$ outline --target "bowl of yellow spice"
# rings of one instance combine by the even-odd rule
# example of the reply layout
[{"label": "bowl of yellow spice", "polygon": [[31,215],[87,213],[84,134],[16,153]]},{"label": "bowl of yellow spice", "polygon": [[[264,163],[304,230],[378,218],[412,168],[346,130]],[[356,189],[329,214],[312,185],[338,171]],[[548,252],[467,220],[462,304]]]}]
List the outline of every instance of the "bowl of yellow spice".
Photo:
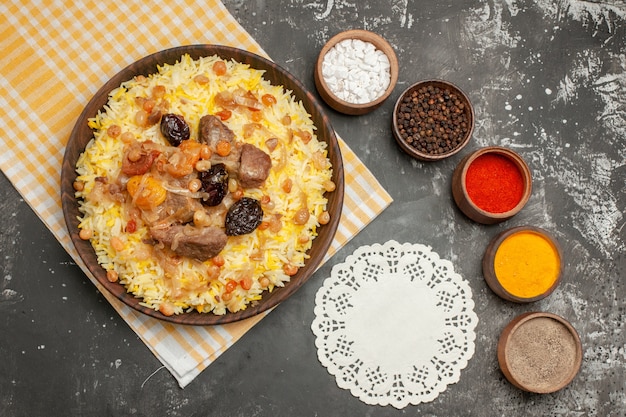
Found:
[{"label": "bowl of yellow spice", "polygon": [[553,292],[560,282],[562,269],[562,255],[558,243],[547,231],[537,227],[527,226],[518,226],[504,231],[494,237],[487,247],[482,262],[483,273],[485,280],[494,293],[506,300],[519,303],[529,303],[545,298]]}]

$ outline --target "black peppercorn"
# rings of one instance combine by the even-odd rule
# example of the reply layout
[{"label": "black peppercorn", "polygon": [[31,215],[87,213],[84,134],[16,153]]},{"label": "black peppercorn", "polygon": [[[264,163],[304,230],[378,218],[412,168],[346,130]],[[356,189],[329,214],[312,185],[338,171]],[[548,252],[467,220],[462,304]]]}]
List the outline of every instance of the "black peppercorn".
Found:
[{"label": "black peppercorn", "polygon": [[452,151],[462,143],[463,136],[467,133],[470,122],[469,111],[465,111],[466,105],[459,96],[447,87],[441,88],[430,85],[412,90],[403,98],[395,116],[398,121],[400,137],[407,143],[419,151],[433,155],[445,154]]}]

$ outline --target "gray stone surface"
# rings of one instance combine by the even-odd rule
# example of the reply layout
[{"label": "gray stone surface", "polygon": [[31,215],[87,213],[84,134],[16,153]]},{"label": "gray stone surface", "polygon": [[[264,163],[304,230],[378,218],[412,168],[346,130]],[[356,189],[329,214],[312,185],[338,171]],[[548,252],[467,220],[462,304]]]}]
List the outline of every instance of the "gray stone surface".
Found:
[{"label": "gray stone surface", "polygon": [[[393,204],[322,267],[302,289],[268,316],[183,390],[85,277],[3,175],[0,179],[0,266],[0,416],[73,415],[278,416],[626,416],[625,250],[626,128],[626,3],[622,1],[537,0],[533,1],[453,0],[305,1],[295,0],[261,1],[225,0],[224,4],[272,58],[314,90],[312,72],[317,53],[328,38],[343,29],[365,28],[383,35],[396,49],[401,69],[398,85],[388,102],[371,114],[355,117],[328,110],[333,126],[394,198]],[[431,402],[398,410],[391,407],[367,406],[340,387],[317,359],[311,327],[315,294],[332,267],[360,246],[391,239],[429,245],[471,283],[478,317],[476,352],[458,381]],[[582,369],[571,385],[552,395],[533,395],[510,386],[498,368],[495,349],[500,330],[516,315],[531,310],[549,311],[567,318],[580,333],[584,354]],[[476,128],[473,141],[460,155],[438,163],[418,163],[399,151],[390,133],[392,103],[413,81],[439,77],[458,84],[476,105]],[[550,230],[561,244],[565,261],[563,282],[549,298],[528,306],[502,302],[483,282],[480,265],[483,250],[494,235],[508,227],[530,224]],[[521,214],[500,225],[484,226],[472,222],[456,209],[449,190],[452,171],[461,157],[476,148],[489,145],[510,146],[527,159],[535,177],[533,195]]]}]

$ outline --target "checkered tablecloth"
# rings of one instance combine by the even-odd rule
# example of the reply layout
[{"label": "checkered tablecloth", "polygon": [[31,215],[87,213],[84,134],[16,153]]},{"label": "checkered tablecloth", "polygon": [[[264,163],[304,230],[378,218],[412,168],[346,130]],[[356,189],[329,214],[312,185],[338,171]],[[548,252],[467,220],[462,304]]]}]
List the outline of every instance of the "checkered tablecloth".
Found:
[{"label": "checkered tablecloth", "polygon": [[[261,48],[217,0],[173,0],[155,7],[149,2],[133,0],[122,2],[82,1],[7,1],[0,3],[0,121],[3,150],[0,156],[0,167],[23,197],[95,285],[100,286],[81,261],[70,240],[63,217],[60,196],[60,175],[64,149],[77,118],[94,93],[110,78],[129,64],[151,53],[176,46],[202,43],[229,45],[267,56]],[[186,326],[170,324],[143,315],[128,307],[100,288],[115,309],[173,375],[182,388],[263,318],[264,314],[237,323],[215,326]],[[340,140],[344,162],[346,186],[342,220],[326,260],[391,203],[391,198],[346,144]]]}]

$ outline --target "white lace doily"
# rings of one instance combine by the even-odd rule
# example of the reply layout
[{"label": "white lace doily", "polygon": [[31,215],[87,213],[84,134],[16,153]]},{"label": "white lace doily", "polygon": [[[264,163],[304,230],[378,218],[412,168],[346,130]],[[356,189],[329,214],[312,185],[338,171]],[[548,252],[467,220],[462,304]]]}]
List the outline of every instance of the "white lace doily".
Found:
[{"label": "white lace doily", "polygon": [[316,294],[315,318],[312,324],[319,360],[335,378],[339,387],[348,390],[366,404],[391,405],[397,408],[434,400],[450,384],[458,382],[461,369],[465,368],[474,351],[475,329],[478,319],[473,310],[474,304],[469,283],[454,271],[452,263],[439,257],[430,247],[419,244],[400,244],[394,240],[381,245],[363,246],[347,257],[345,262],[334,266],[330,275]]}]

